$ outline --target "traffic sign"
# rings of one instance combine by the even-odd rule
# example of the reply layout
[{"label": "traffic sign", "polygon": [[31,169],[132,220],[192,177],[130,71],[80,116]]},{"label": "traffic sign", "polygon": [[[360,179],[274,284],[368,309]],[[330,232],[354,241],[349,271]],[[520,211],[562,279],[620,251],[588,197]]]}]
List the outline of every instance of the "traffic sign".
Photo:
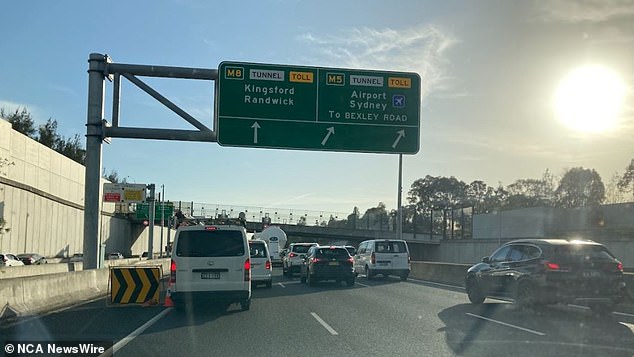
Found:
[{"label": "traffic sign", "polygon": [[103,202],[128,203],[138,203],[145,202],[146,194],[146,184],[111,183],[103,183]]},{"label": "traffic sign", "polygon": [[417,73],[292,66],[233,62],[222,62],[219,67],[216,95],[216,128],[218,144],[225,146],[359,152],[416,154],[420,145],[420,77]]},{"label": "traffic sign", "polygon": [[[174,215],[174,206],[173,202],[165,202],[161,203],[159,202],[155,202],[155,221],[161,221],[161,214],[162,210],[161,205],[163,205],[164,212],[163,213],[163,217],[166,219]],[[145,220],[149,219],[149,203],[136,204],[136,219]]]},{"label": "traffic sign", "polygon": [[154,301],[158,302],[159,297],[160,277],[161,275],[160,268],[151,268],[111,267],[110,271],[111,303],[125,304],[132,303],[144,303],[150,301]]}]

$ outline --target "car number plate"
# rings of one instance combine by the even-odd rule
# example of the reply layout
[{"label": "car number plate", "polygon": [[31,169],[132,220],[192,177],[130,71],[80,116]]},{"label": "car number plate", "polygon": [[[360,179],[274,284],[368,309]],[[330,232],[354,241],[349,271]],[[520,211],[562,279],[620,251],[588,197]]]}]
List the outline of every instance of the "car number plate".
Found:
[{"label": "car number plate", "polygon": [[339,262],[329,262],[329,265],[332,266],[338,266],[339,264]]},{"label": "car number plate", "polygon": [[387,262],[383,262],[379,263],[379,266],[387,266],[390,264]]},{"label": "car number plate", "polygon": [[581,273],[584,278],[596,278],[601,276],[601,273],[597,271],[585,271]]},{"label": "car number plate", "polygon": [[220,277],[220,273],[201,273],[201,279],[219,279]]}]

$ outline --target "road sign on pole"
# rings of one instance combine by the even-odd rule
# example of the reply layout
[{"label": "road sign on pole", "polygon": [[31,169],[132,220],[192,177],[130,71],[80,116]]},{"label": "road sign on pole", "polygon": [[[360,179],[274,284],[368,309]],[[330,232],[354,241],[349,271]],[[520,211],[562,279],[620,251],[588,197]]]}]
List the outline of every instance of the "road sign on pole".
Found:
[{"label": "road sign on pole", "polygon": [[103,183],[103,202],[128,203],[141,203],[146,201],[146,184],[112,183]]},{"label": "road sign on pole", "polygon": [[418,152],[420,140],[420,77],[416,73],[291,66],[234,62],[222,62],[219,67],[216,94],[216,129],[219,145],[227,146],[357,152],[414,154]]}]

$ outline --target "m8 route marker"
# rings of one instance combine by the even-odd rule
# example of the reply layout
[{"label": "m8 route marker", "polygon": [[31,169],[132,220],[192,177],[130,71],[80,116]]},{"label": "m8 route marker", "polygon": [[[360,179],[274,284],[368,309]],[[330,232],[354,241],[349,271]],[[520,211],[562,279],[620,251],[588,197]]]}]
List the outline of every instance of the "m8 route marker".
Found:
[{"label": "m8 route marker", "polygon": [[225,146],[353,152],[414,154],[418,152],[420,143],[420,76],[415,73],[293,66],[234,62],[222,62],[219,66],[216,94],[216,128],[218,144]]}]

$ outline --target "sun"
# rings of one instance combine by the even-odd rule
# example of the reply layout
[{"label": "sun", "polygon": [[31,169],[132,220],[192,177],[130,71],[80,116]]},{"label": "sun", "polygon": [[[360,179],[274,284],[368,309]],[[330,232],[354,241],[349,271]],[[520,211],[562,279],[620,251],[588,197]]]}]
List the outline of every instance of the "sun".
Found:
[{"label": "sun", "polygon": [[596,133],[607,131],[615,128],[618,124],[618,119],[626,90],[625,84],[616,73],[602,66],[594,65],[588,65],[572,70],[560,83],[555,95],[555,108],[558,119],[570,128],[581,132]]}]

